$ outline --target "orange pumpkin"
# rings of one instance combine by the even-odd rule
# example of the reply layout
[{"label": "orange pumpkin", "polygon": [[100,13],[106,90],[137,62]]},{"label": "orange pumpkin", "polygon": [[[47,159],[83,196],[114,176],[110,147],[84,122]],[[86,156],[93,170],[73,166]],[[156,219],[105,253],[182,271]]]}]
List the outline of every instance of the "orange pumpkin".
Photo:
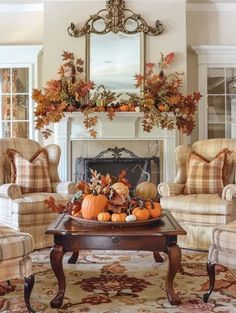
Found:
[{"label": "orange pumpkin", "polygon": [[98,221],[102,222],[107,221],[109,221],[111,217],[110,213],[108,212],[103,212],[99,213],[97,217]]},{"label": "orange pumpkin", "polygon": [[149,211],[150,215],[152,218],[156,218],[160,216],[162,213],[162,209],[161,205],[157,202],[155,202],[147,201],[145,204],[146,207]]},{"label": "orange pumpkin", "polygon": [[141,221],[146,220],[150,217],[150,214],[148,209],[144,207],[137,207],[132,210],[132,215],[135,215],[137,220],[137,221]]},{"label": "orange pumpkin", "polygon": [[129,106],[127,104],[124,104],[120,105],[119,109],[120,111],[125,112],[129,111]]},{"label": "orange pumpkin", "polygon": [[97,219],[98,214],[106,210],[107,209],[108,201],[107,197],[103,195],[93,193],[95,194],[90,194],[85,196],[82,202],[81,208],[81,212],[84,219],[88,219],[89,220],[93,219]]},{"label": "orange pumpkin", "polygon": [[126,197],[129,195],[129,188],[124,184],[120,182],[118,182],[114,184],[113,183],[112,187],[118,194],[123,196]]},{"label": "orange pumpkin", "polygon": [[125,213],[113,213],[111,216],[112,223],[113,222],[124,222],[126,221],[126,217],[128,215]]},{"label": "orange pumpkin", "polygon": [[165,105],[164,104],[160,104],[158,107],[158,108],[160,112],[164,112],[166,109]]}]

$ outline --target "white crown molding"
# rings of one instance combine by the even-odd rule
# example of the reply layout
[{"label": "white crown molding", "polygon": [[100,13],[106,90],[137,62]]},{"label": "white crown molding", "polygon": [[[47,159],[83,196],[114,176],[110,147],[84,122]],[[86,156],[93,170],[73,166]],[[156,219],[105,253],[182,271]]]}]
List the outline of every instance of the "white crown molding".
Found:
[{"label": "white crown molding", "polygon": [[43,4],[44,3],[36,3],[32,4],[28,3],[23,3],[25,4],[0,4],[0,13],[11,13],[28,12],[43,12],[44,7]]},{"label": "white crown molding", "polygon": [[212,12],[216,11],[225,12],[235,12],[236,10],[236,3],[187,3],[187,5],[186,7],[188,12]]},{"label": "white crown molding", "polygon": [[21,64],[35,63],[38,55],[42,50],[42,46],[40,45],[13,45],[1,46],[0,44],[0,64],[8,64],[23,63]]},{"label": "white crown molding", "polygon": [[191,45],[192,50],[195,51],[198,56],[198,64],[236,64],[236,45]]}]

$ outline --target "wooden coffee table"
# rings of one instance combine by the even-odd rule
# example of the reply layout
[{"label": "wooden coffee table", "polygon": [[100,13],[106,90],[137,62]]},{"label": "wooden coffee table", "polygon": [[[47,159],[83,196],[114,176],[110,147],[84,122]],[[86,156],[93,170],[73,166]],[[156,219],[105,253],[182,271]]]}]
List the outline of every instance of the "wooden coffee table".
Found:
[{"label": "wooden coffee table", "polygon": [[166,291],[169,302],[173,305],[179,305],[180,299],[173,289],[173,281],[181,263],[181,251],[177,244],[177,236],[187,234],[176,221],[169,211],[165,211],[162,219],[155,223],[144,226],[122,227],[91,227],[78,223],[65,214],[60,214],[57,218],[49,227],[45,234],[54,234],[54,244],[51,250],[50,255],[51,266],[58,281],[58,292],[51,302],[51,307],[56,308],[60,308],[63,302],[66,285],[65,277],[63,267],[63,257],[66,252],[71,252],[73,253],[68,262],[69,263],[76,263],[79,255],[79,250],[132,250],[153,251],[154,257],[157,262],[164,261],[158,252],[164,252],[168,254],[169,262],[166,279]]}]

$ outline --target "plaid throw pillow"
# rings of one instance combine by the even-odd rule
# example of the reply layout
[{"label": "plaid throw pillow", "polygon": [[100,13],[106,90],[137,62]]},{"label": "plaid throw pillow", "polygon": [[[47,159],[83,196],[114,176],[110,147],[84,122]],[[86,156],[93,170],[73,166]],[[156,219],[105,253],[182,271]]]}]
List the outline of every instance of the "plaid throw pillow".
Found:
[{"label": "plaid throw pillow", "polygon": [[17,184],[21,189],[22,193],[45,192],[51,192],[51,184],[49,175],[48,162],[48,155],[46,149],[40,149],[29,161],[23,157],[20,153],[12,149],[8,149],[7,152],[11,162],[12,182]]},{"label": "plaid throw pillow", "polygon": [[210,162],[195,152],[191,152],[188,163],[187,175],[187,179],[184,192],[186,194],[221,194],[223,190],[224,186],[223,181],[223,171],[227,155],[227,151],[224,149]]}]

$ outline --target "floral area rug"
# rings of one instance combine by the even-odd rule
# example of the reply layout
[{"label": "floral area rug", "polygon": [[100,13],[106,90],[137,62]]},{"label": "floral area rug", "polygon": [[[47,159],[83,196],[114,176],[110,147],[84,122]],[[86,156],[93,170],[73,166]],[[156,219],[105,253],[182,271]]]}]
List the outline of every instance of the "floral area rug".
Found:
[{"label": "floral area rug", "polygon": [[[208,285],[208,278],[206,272],[207,253],[191,253],[187,251],[183,251],[181,268],[175,279],[175,289],[181,298],[182,302],[179,306],[171,306],[166,298],[165,287],[165,282],[168,260],[164,255],[165,259],[164,263],[155,263],[152,253],[146,252],[132,252],[82,251],[76,265],[70,265],[66,263],[69,255],[64,256],[64,268],[67,284],[66,292],[63,306],[59,309],[50,309],[50,301],[57,291],[57,283],[49,261],[49,250],[41,250],[32,254],[36,282],[31,297],[32,305],[37,312],[48,313],[73,313],[80,312],[87,313],[191,313],[204,312],[231,313],[236,312],[236,277],[234,273],[221,266],[216,268],[216,287],[210,298],[209,303],[205,304],[202,300],[203,293],[207,291]],[[27,313],[23,299],[23,280],[14,280],[15,289],[10,290],[7,294],[1,297],[1,312]]]}]

